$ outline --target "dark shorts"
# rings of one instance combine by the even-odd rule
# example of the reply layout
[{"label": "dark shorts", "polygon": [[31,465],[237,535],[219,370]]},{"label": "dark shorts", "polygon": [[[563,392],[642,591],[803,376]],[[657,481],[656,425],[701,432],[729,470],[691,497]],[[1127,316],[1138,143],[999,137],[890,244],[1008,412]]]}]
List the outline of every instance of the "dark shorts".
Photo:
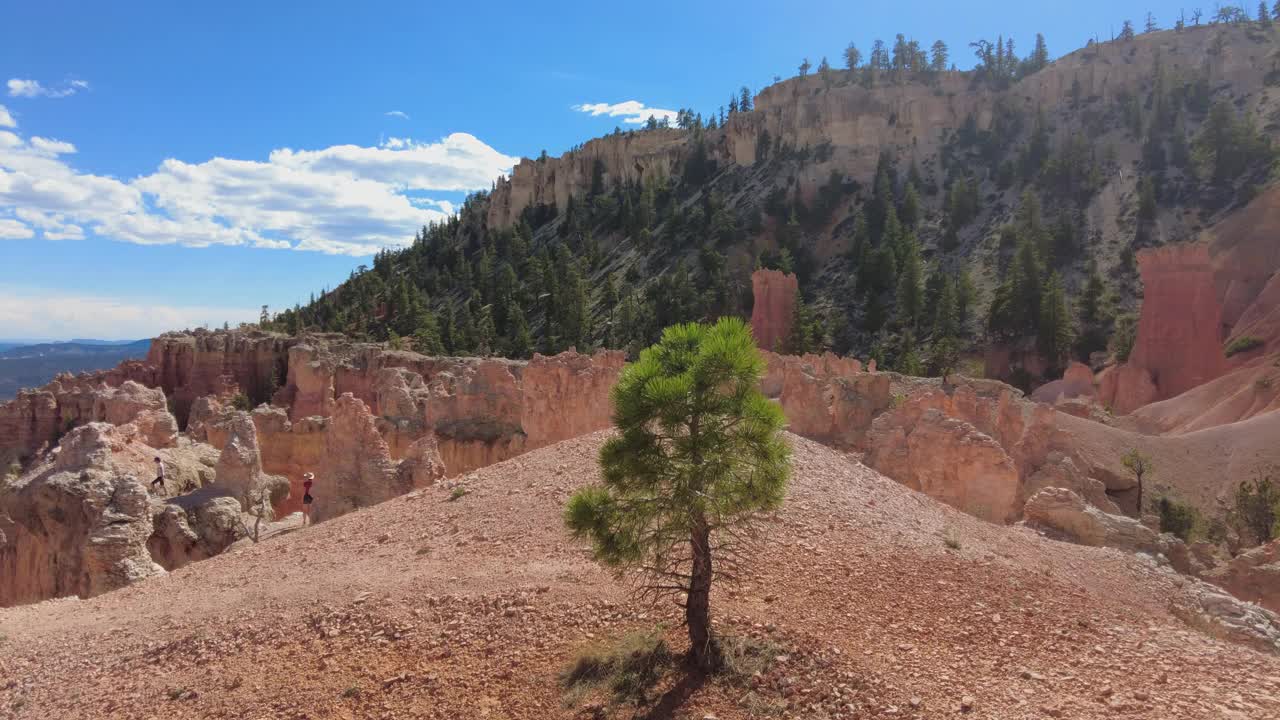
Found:
[{"label": "dark shorts", "polygon": [[312,504],[314,498],[309,494],[305,494],[303,498],[303,504],[306,505]]}]

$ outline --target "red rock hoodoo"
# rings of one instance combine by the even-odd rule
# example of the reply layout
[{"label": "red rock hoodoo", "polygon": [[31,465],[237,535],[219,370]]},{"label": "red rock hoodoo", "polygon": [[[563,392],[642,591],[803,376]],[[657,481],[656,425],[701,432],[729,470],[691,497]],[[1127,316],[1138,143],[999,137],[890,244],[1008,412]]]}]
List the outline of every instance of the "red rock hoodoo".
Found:
[{"label": "red rock hoodoo", "polygon": [[798,290],[798,281],[795,275],[771,269],[759,269],[752,274],[752,281],[754,301],[751,320],[752,331],[759,347],[765,350],[780,351],[790,332],[796,294]]}]

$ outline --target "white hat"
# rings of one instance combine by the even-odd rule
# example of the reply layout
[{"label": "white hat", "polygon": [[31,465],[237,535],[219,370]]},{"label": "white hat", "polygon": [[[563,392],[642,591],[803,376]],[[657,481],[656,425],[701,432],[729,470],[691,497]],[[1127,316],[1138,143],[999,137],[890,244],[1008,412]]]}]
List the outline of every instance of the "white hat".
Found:
[{"label": "white hat", "polygon": [[312,480],[314,479],[314,475],[310,472],[307,472],[303,474],[303,478],[305,479]]}]

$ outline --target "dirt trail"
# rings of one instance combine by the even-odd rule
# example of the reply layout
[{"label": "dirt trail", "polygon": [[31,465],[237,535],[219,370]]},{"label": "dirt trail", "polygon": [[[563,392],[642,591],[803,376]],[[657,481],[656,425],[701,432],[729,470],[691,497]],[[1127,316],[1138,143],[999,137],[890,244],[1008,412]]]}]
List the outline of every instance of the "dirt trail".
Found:
[{"label": "dirt trail", "polygon": [[[599,569],[562,528],[560,510],[574,488],[597,479],[595,459],[603,433],[549,447],[473,473],[462,480],[470,493],[454,501],[443,486],[419,492],[89,600],[66,599],[0,611],[0,718],[543,718],[592,716],[563,705],[556,676],[585,644],[660,622],[672,622],[671,638],[680,637],[672,610],[632,604],[626,586]],[[1168,603],[1182,581],[1139,557],[1047,541],[1027,529],[991,526],[935,503],[820,445],[794,437],[795,476],[785,509],[766,523],[757,561],[740,587],[719,589],[712,604],[722,632],[766,638],[789,649],[787,658],[749,688],[714,682],[671,697],[655,717],[744,718],[790,705],[789,717],[1046,718],[1280,718],[1280,659],[1210,638],[1170,615]]]}]

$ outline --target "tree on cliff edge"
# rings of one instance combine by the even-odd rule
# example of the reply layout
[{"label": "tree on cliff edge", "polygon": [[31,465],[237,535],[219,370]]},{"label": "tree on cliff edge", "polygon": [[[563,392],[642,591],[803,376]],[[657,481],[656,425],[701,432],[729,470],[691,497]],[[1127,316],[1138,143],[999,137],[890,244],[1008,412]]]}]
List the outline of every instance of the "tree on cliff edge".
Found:
[{"label": "tree on cliff edge", "polygon": [[638,362],[626,368],[612,393],[616,434],[600,451],[603,485],[582,489],[571,498],[565,512],[566,524],[576,537],[592,539],[595,558],[621,572],[637,572],[642,596],[652,600],[671,595],[682,601],[690,642],[689,662],[701,672],[716,670],[720,651],[710,623],[710,592],[714,578],[734,579],[739,558],[734,542],[742,539],[759,513],[777,508],[782,502],[790,469],[790,449],[780,434],[785,419],[779,406],[766,399],[758,389],[765,364],[746,325],[738,318],[723,318],[713,325],[690,323],[666,328],[659,343],[643,351]]}]

